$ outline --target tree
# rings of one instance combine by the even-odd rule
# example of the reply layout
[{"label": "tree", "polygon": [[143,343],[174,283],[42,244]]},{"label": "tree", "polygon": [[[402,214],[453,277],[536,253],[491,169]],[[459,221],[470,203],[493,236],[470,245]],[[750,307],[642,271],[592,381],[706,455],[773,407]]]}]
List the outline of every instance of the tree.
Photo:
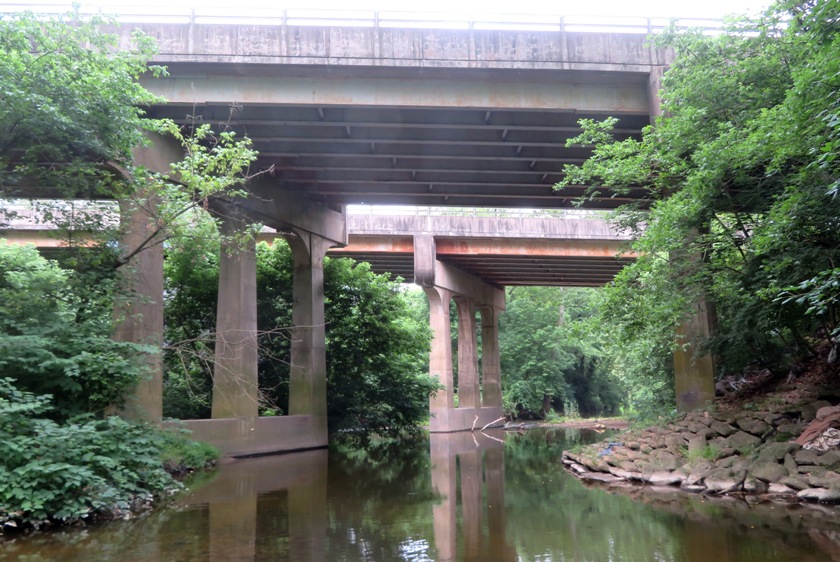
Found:
[{"label": "tree", "polygon": [[[78,12],[67,18],[39,18],[30,13],[17,13],[4,18],[0,24],[0,80],[3,84],[0,108],[0,194],[4,195],[33,186],[49,186],[65,196],[92,196],[108,194],[116,174],[113,166],[127,166],[131,161],[132,149],[142,143],[143,106],[159,100],[140,86],[136,79],[147,70],[147,62],[155,52],[153,40],[139,33],[133,36],[133,43],[117,50],[117,35],[102,32],[103,25],[113,23],[101,17],[80,18]],[[152,72],[160,73],[163,69],[152,67]]]},{"label": "tree", "polygon": [[621,274],[607,291],[605,326],[611,328],[614,340],[626,349],[651,348],[648,358],[634,352],[636,359],[625,363],[659,385],[670,376],[663,367],[676,341],[675,327],[699,298],[709,298],[718,312],[717,335],[708,343],[722,371],[739,369],[756,360],[774,368],[785,368],[814,350],[808,336],[823,324],[826,337],[836,328],[833,297],[818,291],[817,300],[827,305],[806,310],[807,292],[833,278],[840,252],[837,146],[840,138],[840,103],[836,94],[840,45],[836,32],[840,6],[836,1],[786,2],[778,3],[756,22],[734,22],[729,32],[712,38],[697,31],[669,32],[655,38],[658,45],[674,48],[675,61],[663,78],[662,93],[664,115],[638,139],[615,141],[609,133],[615,121],[582,122],[583,134],[569,142],[593,145],[593,156],[581,166],[566,166],[567,177],[557,187],[574,184],[606,185],[620,193],[634,185],[650,190],[649,211],[629,206],[619,211],[616,221],[636,233],[634,249],[641,257]]},{"label": "tree", "polygon": [[567,289],[555,287],[508,287],[506,312],[500,317],[500,342],[504,397],[507,411],[514,413],[527,412],[544,417],[555,409],[562,409],[566,415],[585,415],[608,414],[615,411],[621,403],[621,392],[609,375],[609,363],[603,351],[603,346],[596,334],[590,327],[589,320],[595,313],[598,300],[596,292],[589,289]]}]

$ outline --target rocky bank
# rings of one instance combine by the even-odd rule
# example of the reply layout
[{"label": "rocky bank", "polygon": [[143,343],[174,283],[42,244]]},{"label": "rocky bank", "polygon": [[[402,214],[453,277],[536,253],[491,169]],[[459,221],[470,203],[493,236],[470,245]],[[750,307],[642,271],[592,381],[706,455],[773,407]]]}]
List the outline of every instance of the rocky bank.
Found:
[{"label": "rocky bank", "polygon": [[827,450],[804,447],[795,441],[819,415],[823,417],[837,411],[828,401],[815,401],[796,406],[784,405],[734,412],[720,412],[713,408],[681,415],[672,422],[661,426],[627,432],[614,436],[610,440],[587,446],[575,451],[563,451],[563,461],[569,471],[583,479],[611,483],[625,481],[678,488],[688,492],[726,495],[737,494],[777,495],[807,501],[840,502],[840,447],[830,444]]}]

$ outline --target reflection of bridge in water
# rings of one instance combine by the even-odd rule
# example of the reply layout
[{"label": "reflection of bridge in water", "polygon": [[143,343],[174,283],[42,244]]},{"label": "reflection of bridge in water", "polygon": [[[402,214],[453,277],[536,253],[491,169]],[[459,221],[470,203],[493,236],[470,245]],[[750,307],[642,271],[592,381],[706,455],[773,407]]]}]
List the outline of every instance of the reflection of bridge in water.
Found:
[{"label": "reflection of bridge in water", "polygon": [[[328,544],[329,511],[327,490],[328,476],[328,451],[320,450],[277,456],[241,460],[232,465],[221,467],[219,476],[213,483],[183,498],[179,503],[192,506],[207,504],[208,516],[203,536],[196,536],[193,540],[207,543],[208,559],[214,562],[266,559],[286,559],[296,562],[314,562],[354,555],[348,545]],[[485,433],[431,434],[431,485],[438,498],[432,505],[433,532],[431,537],[416,537],[402,548],[440,562],[457,561],[507,562],[517,560],[515,551],[506,541],[504,458],[504,435],[498,430],[489,430]],[[347,542],[366,542],[352,529],[348,529]],[[272,547],[257,535],[271,533],[275,541]],[[358,552],[359,559],[374,559],[371,552]],[[404,498],[390,498],[400,503]],[[360,544],[358,549],[370,548]]]}]

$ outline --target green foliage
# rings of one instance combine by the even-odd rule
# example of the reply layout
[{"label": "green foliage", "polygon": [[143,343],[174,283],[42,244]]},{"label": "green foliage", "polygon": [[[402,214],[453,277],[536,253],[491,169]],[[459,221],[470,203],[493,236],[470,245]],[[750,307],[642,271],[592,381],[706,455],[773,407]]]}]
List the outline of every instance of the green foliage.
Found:
[{"label": "green foliage", "polygon": [[128,510],[134,501],[147,502],[153,495],[176,490],[177,486],[163,469],[159,453],[159,435],[149,427],[129,423],[117,417],[96,419],[88,415],[74,418],[62,425],[45,418],[50,412],[50,398],[17,389],[11,378],[0,379],[0,521],[0,525],[23,523],[36,526],[50,522],[66,522],[88,517],[103,511]]},{"label": "green foliage", "polygon": [[[0,20],[0,84],[0,132],[0,193],[11,191],[24,179],[37,185],[54,187],[67,194],[92,196],[107,190],[115,179],[104,163],[123,165],[131,162],[131,150],[142,142],[143,106],[158,100],[137,83],[137,78],[148,70],[146,63],[156,51],[150,38],[136,32],[130,45],[117,45],[118,37],[102,30],[114,21],[99,17],[80,17],[76,14],[54,19],[36,18],[32,13],[13,13]],[[159,73],[160,68],[152,67],[152,72]]]},{"label": "green foliage", "polygon": [[685,455],[689,462],[701,459],[705,459],[714,461],[719,457],[720,450],[716,445],[708,444],[703,447],[685,451]]},{"label": "green foliage", "polygon": [[159,457],[167,471],[178,472],[200,470],[212,465],[221,455],[220,451],[215,447],[206,443],[190,440],[189,431],[170,429],[160,432],[161,441],[159,445],[161,450]]},{"label": "green foliage", "polygon": [[45,259],[32,247],[18,247],[0,243],[0,376],[14,379],[19,388],[37,393],[54,395],[52,416],[62,419],[88,412],[102,413],[106,407],[120,404],[125,390],[138,381],[143,374],[137,360],[138,354],[149,351],[143,345],[113,341],[110,337],[110,312],[106,306],[111,301],[98,295],[93,299],[78,287],[75,278],[79,274],[61,268],[56,262]]},{"label": "green foliage", "polygon": [[[414,429],[428,414],[428,395],[437,388],[437,382],[428,375],[426,365],[430,335],[427,321],[418,317],[419,306],[405,295],[402,286],[372,272],[367,264],[356,264],[350,260],[326,258],[324,266],[328,381],[328,413],[330,430],[361,429],[380,431]],[[218,273],[218,244],[200,236],[169,249],[166,269],[167,275],[166,328],[168,341],[186,343],[166,355],[168,374],[165,391],[165,414],[175,417],[206,416],[211,381],[213,342],[206,337],[215,329],[215,304]],[[288,397],[293,268],[291,250],[285,242],[278,240],[271,247],[260,243],[257,250],[258,320],[260,353],[259,374],[262,413],[287,411]],[[196,397],[202,406],[193,406]]]},{"label": "green foliage", "polygon": [[[583,134],[568,142],[594,145],[593,156],[581,166],[566,166],[567,177],[557,187],[574,184],[605,186],[619,193],[632,187],[648,189],[650,200],[620,210],[615,221],[637,235],[633,248],[640,258],[625,270],[607,290],[603,324],[618,352],[619,372],[632,388],[652,387],[653,392],[634,401],[650,405],[669,384],[670,373],[666,365],[676,339],[676,326],[703,299],[718,313],[717,334],[707,345],[713,351],[720,371],[738,370],[754,360],[779,368],[812,352],[807,335],[824,326],[826,335],[835,329],[836,292],[831,292],[840,253],[840,200],[837,196],[840,137],[840,38],[836,32],[840,5],[835,1],[787,2],[778,3],[756,22],[736,22],[729,33],[711,37],[699,31],[670,31],[656,37],[657,46],[673,48],[677,57],[662,82],[663,115],[637,139],[617,141],[608,134],[616,121],[582,122]],[[758,29],[758,33],[742,33],[743,29]]]},{"label": "green foliage", "polygon": [[594,290],[547,287],[516,287],[508,289],[506,312],[500,318],[500,351],[502,366],[504,401],[506,411],[514,414],[525,411],[544,417],[553,408],[567,406],[576,412],[564,411],[565,415],[605,415],[615,412],[621,402],[621,393],[616,381],[609,374],[609,363],[603,351],[603,344],[590,321],[597,308],[597,294]]}]

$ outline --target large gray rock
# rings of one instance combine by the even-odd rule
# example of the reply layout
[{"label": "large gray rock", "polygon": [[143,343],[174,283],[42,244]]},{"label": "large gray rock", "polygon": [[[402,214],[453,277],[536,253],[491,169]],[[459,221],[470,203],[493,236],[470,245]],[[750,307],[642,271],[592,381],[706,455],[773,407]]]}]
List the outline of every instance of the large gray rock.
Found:
[{"label": "large gray rock", "polygon": [[673,451],[677,451],[681,448],[687,446],[687,439],[681,434],[677,434],[665,437],[663,441],[668,449]]},{"label": "large gray rock", "polygon": [[743,483],[743,487],[744,491],[750,493],[761,494],[765,493],[768,489],[768,484],[765,482],[756,478],[748,476]]},{"label": "large gray rock", "polygon": [[784,478],[790,475],[788,470],[782,465],[776,462],[772,462],[758,461],[750,467],[749,472],[754,477],[765,482],[779,483]]},{"label": "large gray rock", "polygon": [[674,472],[661,471],[651,474],[647,479],[650,484],[657,485],[668,485],[681,484],[685,478],[681,474]]},{"label": "large gray rock", "polygon": [[761,420],[751,417],[743,417],[737,421],[737,426],[742,430],[756,436],[761,436],[770,430],[771,426]]},{"label": "large gray rock", "polygon": [[840,465],[840,451],[834,450],[830,450],[818,456],[816,460],[816,465],[821,466],[828,467],[836,465]]},{"label": "large gray rock", "polygon": [[825,470],[821,471],[816,470],[807,475],[802,475],[801,478],[807,482],[808,482],[811,487],[840,488],[840,474],[830,471]]},{"label": "large gray rock", "polygon": [[800,447],[798,444],[790,442],[776,442],[763,445],[758,452],[758,459],[764,461],[782,461],[788,454],[799,451]]},{"label": "large gray rock", "polygon": [[784,485],[797,491],[802,490],[809,488],[809,486],[802,478],[790,476],[782,479],[779,483]]},{"label": "large gray rock", "polygon": [[611,467],[609,471],[611,475],[621,478],[625,480],[629,480],[636,479],[633,475],[638,475],[639,480],[641,478],[640,474],[614,467]]},{"label": "large gray rock", "polygon": [[719,459],[716,461],[715,466],[718,468],[732,468],[735,463],[740,457],[737,455],[732,455],[725,458]]},{"label": "large gray rock", "polygon": [[802,432],[804,430],[805,424],[796,422],[787,422],[789,423],[784,423],[777,426],[777,433],[784,436],[789,436],[793,438],[798,437]]},{"label": "large gray rock", "polygon": [[822,408],[831,406],[830,402],[824,400],[820,400],[809,404],[802,406],[800,410],[802,419],[809,422],[815,419],[818,411]]},{"label": "large gray rock", "polygon": [[738,431],[727,438],[727,442],[729,446],[737,450],[742,455],[752,451],[759,445],[762,443],[762,440],[758,437],[743,431]]},{"label": "large gray rock", "polygon": [[840,488],[807,488],[809,489],[804,489],[797,493],[797,497],[807,500],[823,502],[840,502]]},{"label": "large gray rock", "polygon": [[688,442],[688,450],[690,453],[696,451],[703,451],[707,445],[707,441],[705,435],[698,434],[691,437]]},{"label": "large gray rock", "polygon": [[675,470],[677,468],[683,463],[681,458],[666,451],[658,452],[651,456],[650,464],[658,470],[669,471]]},{"label": "large gray rock", "polygon": [[716,419],[710,426],[710,428],[720,435],[727,437],[731,435],[738,430],[727,423],[722,422]]},{"label": "large gray rock", "polygon": [[796,493],[796,490],[785,485],[778,483],[770,483],[768,488],[768,492],[772,494],[792,494]]},{"label": "large gray rock", "polygon": [[745,479],[746,474],[742,471],[733,471],[729,469],[720,468],[711,471],[704,481],[704,485],[711,491],[719,493],[723,493],[735,491],[740,489]]},{"label": "large gray rock", "polygon": [[580,477],[587,480],[597,481],[607,483],[612,483],[617,482],[623,480],[618,477],[611,474],[599,472],[587,472],[581,474]]},{"label": "large gray rock", "polygon": [[794,458],[795,462],[800,465],[816,465],[819,454],[817,451],[805,449],[801,449],[795,453]]}]

